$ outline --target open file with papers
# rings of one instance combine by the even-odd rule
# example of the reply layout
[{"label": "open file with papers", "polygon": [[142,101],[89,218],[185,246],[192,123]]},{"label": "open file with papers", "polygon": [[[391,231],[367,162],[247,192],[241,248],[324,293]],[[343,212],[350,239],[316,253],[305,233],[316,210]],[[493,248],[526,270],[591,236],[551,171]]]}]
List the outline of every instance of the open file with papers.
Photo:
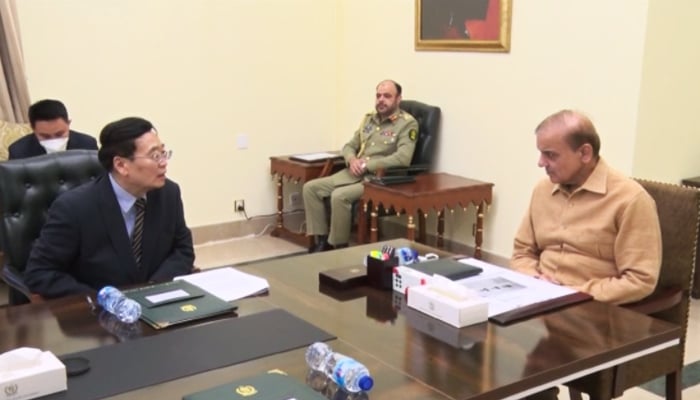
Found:
[{"label": "open file with papers", "polygon": [[232,267],[224,267],[204,271],[197,273],[176,277],[174,280],[184,280],[203,289],[227,302],[233,301],[247,297],[265,293],[270,288],[267,280],[263,278],[240,271]]}]

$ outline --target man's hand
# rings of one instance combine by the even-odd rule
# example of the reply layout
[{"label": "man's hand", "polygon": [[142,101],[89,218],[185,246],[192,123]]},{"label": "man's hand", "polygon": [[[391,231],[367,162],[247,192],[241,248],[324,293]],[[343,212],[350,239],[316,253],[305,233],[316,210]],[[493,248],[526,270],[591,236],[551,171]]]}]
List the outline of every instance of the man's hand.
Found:
[{"label": "man's hand", "polygon": [[562,285],[562,283],[556,279],[545,274],[541,273],[540,274],[535,276],[538,280],[539,279],[558,285]]},{"label": "man's hand", "polygon": [[366,170],[366,164],[364,160],[357,158],[353,158],[349,163],[349,168],[352,175],[358,177],[363,175]]}]

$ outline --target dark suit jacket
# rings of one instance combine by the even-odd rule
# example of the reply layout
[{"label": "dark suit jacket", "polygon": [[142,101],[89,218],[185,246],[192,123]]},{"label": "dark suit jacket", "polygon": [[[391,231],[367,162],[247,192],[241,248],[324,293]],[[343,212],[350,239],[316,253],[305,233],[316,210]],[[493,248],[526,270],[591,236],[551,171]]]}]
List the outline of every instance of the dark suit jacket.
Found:
[{"label": "dark suit jacket", "polygon": [[168,179],[164,187],[148,192],[143,231],[141,269],[137,268],[124,220],[108,176],[104,174],[94,181],[65,192],[56,199],[50,207],[46,223],[33,247],[24,273],[26,283],[32,292],[50,298],[97,290],[107,285],[122,286],[149,282],[168,281],[176,276],[190,273],[194,263],[194,254],[191,234],[185,222],[179,186]]},{"label": "dark suit jacket", "polygon": [[[17,140],[9,146],[9,159],[18,159],[31,157],[46,154],[46,150],[41,146],[35,134],[31,133]],[[69,133],[69,139],[67,145],[67,150],[77,149],[98,150],[96,139],[89,135],[71,130]]]}]

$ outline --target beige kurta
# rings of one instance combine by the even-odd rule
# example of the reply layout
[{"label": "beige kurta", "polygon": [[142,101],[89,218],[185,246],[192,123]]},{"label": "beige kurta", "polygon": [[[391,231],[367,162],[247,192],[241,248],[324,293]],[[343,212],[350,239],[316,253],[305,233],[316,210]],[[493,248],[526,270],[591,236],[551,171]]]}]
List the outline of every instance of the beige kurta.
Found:
[{"label": "beige kurta", "polygon": [[554,278],[563,284],[592,295],[596,300],[618,304],[639,300],[652,292],[658,280],[662,252],[660,228],[654,200],[638,183],[611,168],[601,158],[592,174],[583,185],[571,193],[545,179],[538,184],[533,191],[530,205],[516,235],[511,263],[512,268],[531,275],[544,274]]}]

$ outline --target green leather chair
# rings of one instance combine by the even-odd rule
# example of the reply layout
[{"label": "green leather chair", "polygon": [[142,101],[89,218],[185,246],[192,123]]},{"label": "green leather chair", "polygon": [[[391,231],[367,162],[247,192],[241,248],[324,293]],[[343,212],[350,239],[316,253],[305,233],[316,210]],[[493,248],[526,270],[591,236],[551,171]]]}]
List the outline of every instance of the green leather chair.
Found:
[{"label": "green leather chair", "polygon": [[25,268],[32,246],[45,222],[49,207],[57,196],[66,191],[94,179],[105,172],[97,157],[97,150],[69,150],[61,152],[0,163],[0,211],[2,218],[0,225],[0,234],[5,255],[2,270],[2,279],[10,286],[9,301],[11,305],[26,303],[33,297],[24,283],[22,274]]}]

